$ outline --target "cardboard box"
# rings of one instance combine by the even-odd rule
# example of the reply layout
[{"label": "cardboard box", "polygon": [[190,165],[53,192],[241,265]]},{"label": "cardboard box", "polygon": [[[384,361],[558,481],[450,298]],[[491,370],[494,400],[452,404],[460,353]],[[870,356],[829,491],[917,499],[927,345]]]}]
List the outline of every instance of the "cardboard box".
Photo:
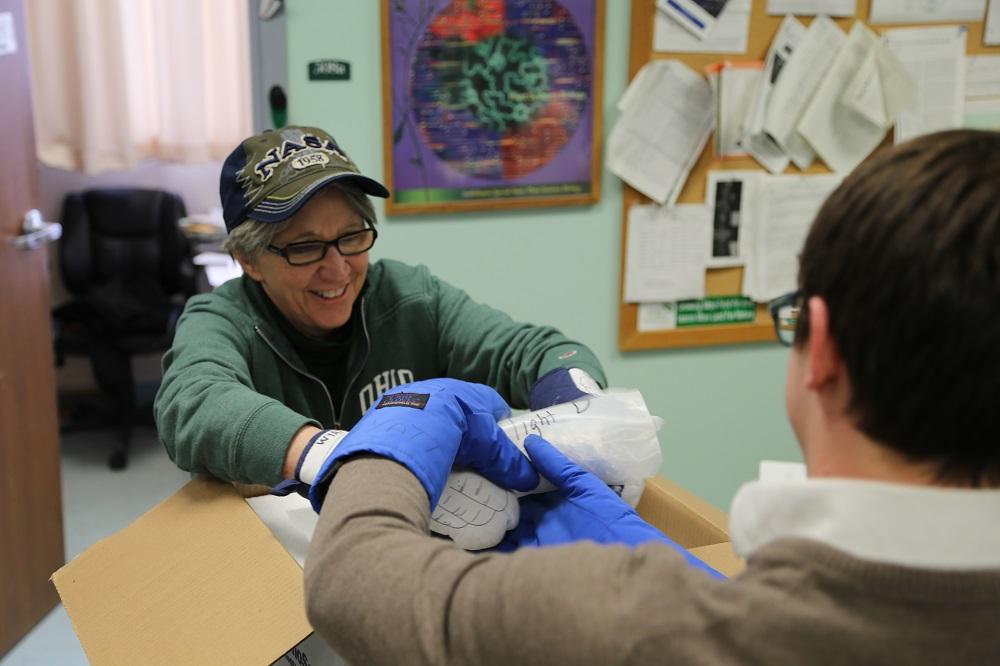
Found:
[{"label": "cardboard box", "polygon": [[657,476],[648,480],[637,509],[642,518],[662,531],[699,558],[727,576],[732,577],[742,572],[746,564],[732,549],[728,534],[728,518],[725,513],[681,486],[661,476]]},{"label": "cardboard box", "polygon": [[[299,497],[244,499],[233,485],[197,478],[116,534],[95,544],[51,576],[91,664],[97,666],[127,664],[214,664],[315,666],[344,663],[313,633],[305,615],[301,563],[316,517]],[[726,514],[666,478],[650,479],[638,508],[643,517],[723,573],[734,576],[743,566],[728,544]]]}]

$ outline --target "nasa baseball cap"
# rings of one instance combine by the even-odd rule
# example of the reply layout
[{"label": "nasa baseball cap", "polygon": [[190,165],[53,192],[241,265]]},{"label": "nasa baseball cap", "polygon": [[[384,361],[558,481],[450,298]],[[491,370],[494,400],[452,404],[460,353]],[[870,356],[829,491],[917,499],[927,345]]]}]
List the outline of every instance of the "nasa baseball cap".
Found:
[{"label": "nasa baseball cap", "polygon": [[220,194],[227,233],[247,219],[273,223],[288,219],[324,187],[334,182],[348,182],[369,195],[387,199],[389,192],[380,182],[364,175],[330,135],[322,129],[312,127],[290,126],[275,130],[269,130],[245,139],[225,160],[220,177]]}]

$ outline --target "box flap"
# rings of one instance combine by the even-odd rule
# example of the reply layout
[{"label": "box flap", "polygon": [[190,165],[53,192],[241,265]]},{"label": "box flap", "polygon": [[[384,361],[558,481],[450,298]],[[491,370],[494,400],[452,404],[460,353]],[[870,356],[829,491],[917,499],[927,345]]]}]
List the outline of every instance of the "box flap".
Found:
[{"label": "box flap", "polygon": [[641,517],[662,531],[686,549],[725,542],[729,542],[727,517],[725,513],[677,484],[661,476],[656,476],[647,480],[645,488],[637,509]]},{"label": "box flap", "polygon": [[213,663],[270,664],[312,632],[305,615],[302,571],[231,485],[198,478],[116,534],[99,542],[57,571],[52,578],[91,664],[180,664]]},{"label": "box flap", "polygon": [[743,572],[746,567],[745,561],[736,554],[730,542],[724,542],[710,545],[691,548],[690,552],[707,564],[728,577],[733,577]]}]

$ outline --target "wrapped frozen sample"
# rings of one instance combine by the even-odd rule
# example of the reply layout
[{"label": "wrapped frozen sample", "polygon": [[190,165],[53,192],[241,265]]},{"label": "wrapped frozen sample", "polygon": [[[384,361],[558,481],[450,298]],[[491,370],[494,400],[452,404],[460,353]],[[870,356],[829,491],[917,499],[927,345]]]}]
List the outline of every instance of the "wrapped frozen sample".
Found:
[{"label": "wrapped frozen sample", "polygon": [[[575,462],[593,473],[618,492],[633,506],[637,505],[645,480],[659,472],[662,456],[657,434],[663,420],[650,414],[638,390],[610,389],[602,395],[586,397],[540,410],[516,415],[498,422],[505,433],[523,452],[526,436],[533,434],[543,437]],[[517,525],[519,514],[517,498],[518,494],[499,487],[470,470],[457,469],[452,472],[446,488],[432,514],[431,530],[451,537],[457,544],[468,550],[480,550],[498,545],[506,531]],[[553,486],[544,479],[532,493],[552,491]]]}]

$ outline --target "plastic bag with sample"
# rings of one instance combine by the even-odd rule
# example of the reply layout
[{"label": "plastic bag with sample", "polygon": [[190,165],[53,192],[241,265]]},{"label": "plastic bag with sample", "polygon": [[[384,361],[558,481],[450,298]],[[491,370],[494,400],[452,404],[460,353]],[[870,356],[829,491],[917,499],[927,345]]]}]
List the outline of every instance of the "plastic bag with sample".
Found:
[{"label": "plastic bag with sample", "polygon": [[[633,507],[638,503],[646,479],[658,473],[663,458],[656,432],[662,427],[662,419],[650,414],[639,391],[628,389],[609,389],[604,395],[583,398],[532,412],[524,413],[499,421],[501,428],[523,452],[525,438],[532,434],[542,436],[575,462],[596,475],[615,490]],[[447,486],[432,514],[431,530],[449,536],[465,550],[480,550],[494,546],[502,540],[504,533],[517,525],[519,517],[518,493],[501,488],[470,470],[454,469],[450,475]],[[554,487],[543,479],[534,492],[548,492]]]}]

